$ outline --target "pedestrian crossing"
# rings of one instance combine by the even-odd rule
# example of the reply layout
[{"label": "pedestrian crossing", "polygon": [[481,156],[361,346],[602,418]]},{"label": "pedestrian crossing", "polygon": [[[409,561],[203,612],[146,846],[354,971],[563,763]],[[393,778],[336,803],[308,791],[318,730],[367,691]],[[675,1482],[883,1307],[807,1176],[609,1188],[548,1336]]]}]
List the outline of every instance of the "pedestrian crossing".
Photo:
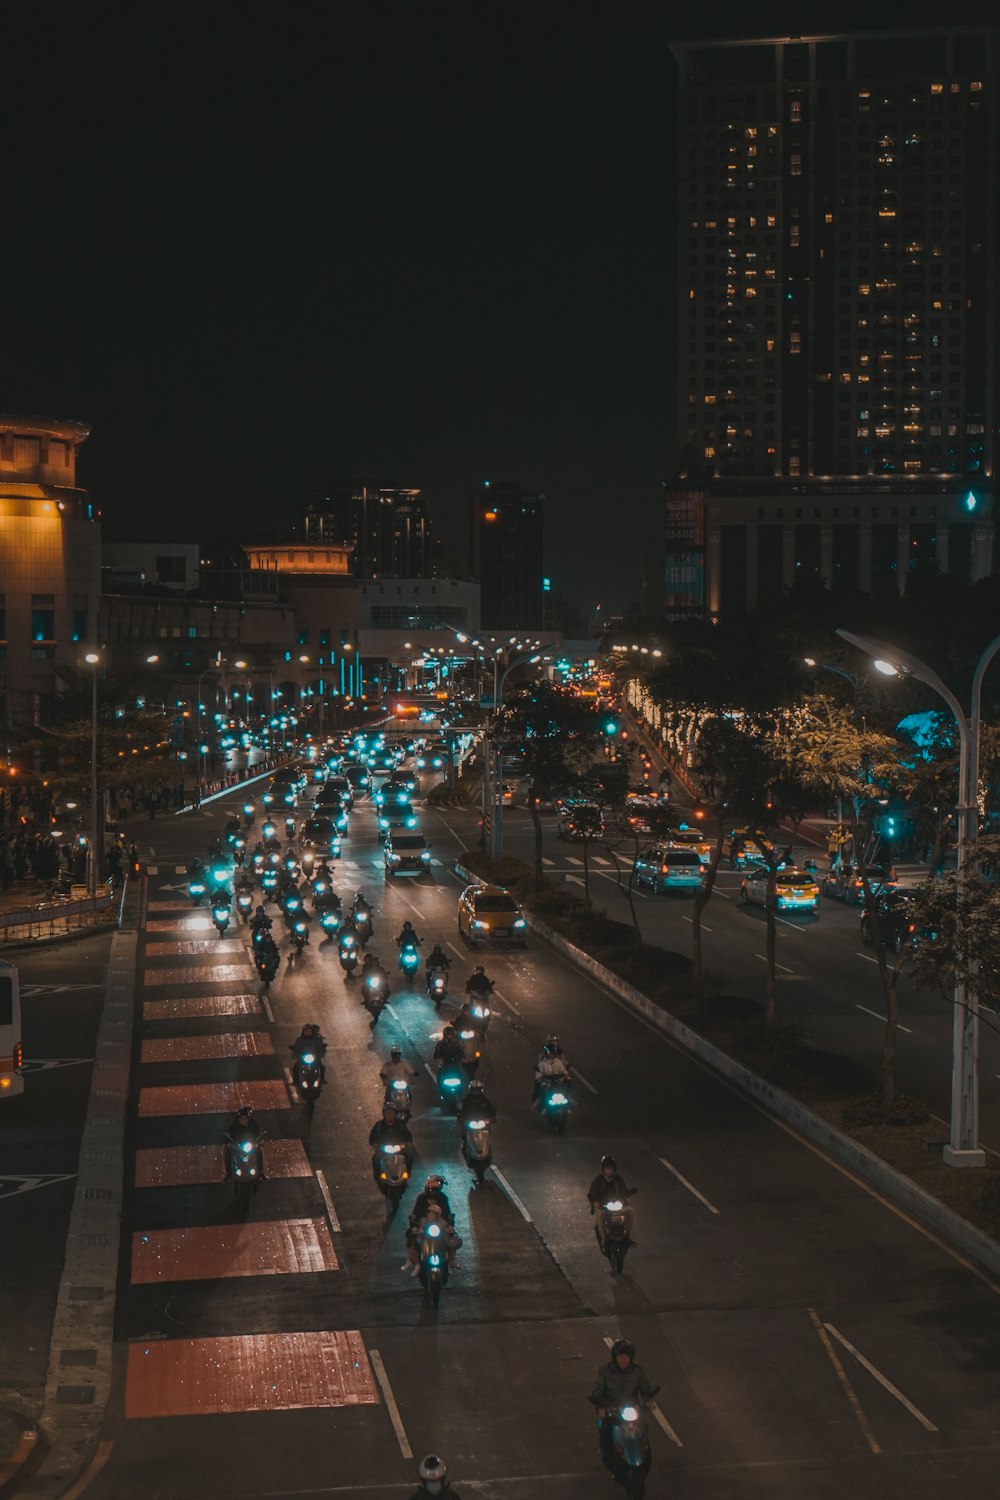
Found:
[{"label": "pedestrian crossing", "polygon": [[[208,915],[191,909],[184,889],[174,895],[159,878],[151,881],[142,955],[135,1172],[129,1207],[128,1279],[134,1298],[147,1289],[253,1283],[260,1276],[291,1283],[308,1276],[307,1300],[321,1279],[341,1274],[329,1217],[302,1139],[282,1139],[279,1118],[292,1104],[285,1068],[278,1062],[243,935],[213,936]],[[124,1416],[130,1420],[228,1413],[378,1405],[381,1401],[361,1334],[353,1329],[268,1331],[273,1321],[255,1327],[253,1310],[261,1301],[253,1297],[239,1304],[248,1325],[245,1332],[207,1328],[208,1337],[171,1338],[169,1328],[128,1343]],[[265,1160],[270,1193],[298,1183],[298,1211],[267,1219],[255,1201],[244,1219],[224,1184],[223,1130],[243,1103],[251,1105],[266,1135]],[[350,862],[341,867],[346,877],[360,877],[361,866]]]}]

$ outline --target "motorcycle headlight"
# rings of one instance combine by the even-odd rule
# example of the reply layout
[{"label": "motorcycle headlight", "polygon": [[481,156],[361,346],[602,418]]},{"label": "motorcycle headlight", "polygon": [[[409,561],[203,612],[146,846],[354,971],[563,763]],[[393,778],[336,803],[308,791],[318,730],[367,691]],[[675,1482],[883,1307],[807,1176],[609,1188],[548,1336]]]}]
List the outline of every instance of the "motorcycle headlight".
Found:
[{"label": "motorcycle headlight", "polygon": [[426,1231],[428,1237],[435,1239],[441,1235],[441,1229],[439,1225],[433,1223],[427,1226]]},{"label": "motorcycle headlight", "polygon": [[515,929],[522,929],[526,927],[526,920],[523,918],[517,918],[513,925]]},{"label": "motorcycle headlight", "polygon": [[423,850],[420,855],[421,861],[428,862],[430,859],[430,852],[427,850]]},{"label": "motorcycle headlight", "polygon": [[315,1062],[315,1056],[312,1054],[304,1054],[301,1059],[304,1064],[310,1065]]},{"label": "motorcycle headlight", "polygon": [[551,1094],[550,1101],[553,1105],[563,1105],[568,1103],[566,1095],[560,1092]]},{"label": "motorcycle headlight", "polygon": [[620,1200],[613,1200],[603,1205],[605,1212],[620,1212],[624,1206]]},{"label": "motorcycle headlight", "polygon": [[450,1075],[443,1078],[442,1083],[444,1087],[451,1088],[459,1087],[461,1083],[461,1079],[458,1076]]},{"label": "motorcycle headlight", "polygon": [[486,1123],[484,1120],[478,1120],[476,1121],[468,1121],[466,1124],[466,1128],[471,1131],[476,1131],[485,1129]]},{"label": "motorcycle headlight", "polygon": [[252,1142],[243,1142],[241,1145],[241,1150],[247,1154],[251,1152],[253,1148]]},{"label": "motorcycle headlight", "polygon": [[630,1406],[622,1408],[620,1414],[622,1421],[629,1422],[633,1422],[637,1421],[639,1417],[639,1411],[635,1408]]}]

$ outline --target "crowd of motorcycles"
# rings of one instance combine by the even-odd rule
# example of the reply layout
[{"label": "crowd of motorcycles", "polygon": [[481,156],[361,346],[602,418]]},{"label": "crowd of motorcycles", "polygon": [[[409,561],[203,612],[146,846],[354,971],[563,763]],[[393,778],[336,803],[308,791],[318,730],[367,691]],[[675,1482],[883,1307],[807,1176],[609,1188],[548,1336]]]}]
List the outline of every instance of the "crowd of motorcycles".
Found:
[{"label": "crowd of motorcycles", "polygon": [[[218,936],[225,937],[235,917],[250,933],[253,964],[266,996],[284,957],[274,934],[283,928],[287,941],[284,958],[290,968],[301,961],[315,924],[325,944],[334,945],[346,983],[357,981],[373,1033],[391,996],[389,974],[372,947],[375,929],[371,905],[360,891],[346,909],[335,887],[327,856],[306,843],[297,810],[308,781],[301,774],[279,789],[275,784],[262,797],[262,823],[254,800],[244,802],[241,817],[231,817],[203,861],[196,858],[188,868],[188,891],[195,907],[207,902]],[[462,1158],[480,1186],[493,1162],[492,1132],[498,1113],[477,1076],[491,1022],[494,984],[479,964],[466,981],[458,1011],[434,1047],[433,1068],[440,1107],[458,1119]],[[412,1177],[414,1149],[409,1127],[414,1074],[394,1045],[380,1075],[384,1088],[383,1118],[371,1131],[373,1179],[390,1217],[395,1215]],[[410,1270],[436,1308],[461,1246],[441,1176],[429,1176],[408,1218],[406,1270]],[[588,1195],[599,1225],[597,1240],[613,1271],[621,1274],[632,1239],[631,1193],[608,1156]],[[651,1452],[641,1401],[615,1412],[611,1464],[602,1438],[605,1461],[632,1500],[641,1500]],[[226,1172],[241,1210],[246,1214],[265,1174],[261,1130],[249,1109],[241,1111],[225,1133]],[[564,1133],[572,1105],[572,1071],[557,1037],[549,1036],[535,1064],[533,1105],[555,1134]],[[310,1022],[290,1045],[293,1056],[292,1079],[301,1102],[311,1115],[324,1087],[326,1042],[318,1025]],[[438,1014],[450,999],[450,959],[436,943],[424,962],[424,991]],[[421,966],[422,940],[408,921],[395,939],[399,972],[411,988]]]}]

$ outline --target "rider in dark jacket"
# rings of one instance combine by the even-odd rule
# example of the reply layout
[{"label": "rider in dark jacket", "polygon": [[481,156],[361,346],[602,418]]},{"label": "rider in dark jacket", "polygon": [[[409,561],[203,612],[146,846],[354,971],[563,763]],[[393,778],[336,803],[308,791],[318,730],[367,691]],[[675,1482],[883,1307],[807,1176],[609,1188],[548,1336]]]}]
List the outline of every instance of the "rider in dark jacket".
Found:
[{"label": "rider in dark jacket", "polygon": [[377,1186],[379,1179],[379,1148],[383,1145],[397,1145],[403,1148],[408,1171],[412,1171],[414,1152],[413,1137],[407,1125],[398,1119],[397,1112],[392,1102],[387,1100],[383,1107],[382,1116],[373,1126],[369,1135],[369,1144],[373,1150],[372,1163],[373,1177]]},{"label": "rider in dark jacket", "polygon": [[631,1404],[640,1406],[652,1399],[653,1390],[642,1366],[635,1363],[635,1347],[629,1340],[619,1339],[611,1346],[611,1359],[599,1369],[595,1383],[588,1399],[596,1406],[599,1423],[599,1445],[602,1459],[612,1474],[616,1473],[618,1462],[612,1447],[613,1426],[607,1415]]}]

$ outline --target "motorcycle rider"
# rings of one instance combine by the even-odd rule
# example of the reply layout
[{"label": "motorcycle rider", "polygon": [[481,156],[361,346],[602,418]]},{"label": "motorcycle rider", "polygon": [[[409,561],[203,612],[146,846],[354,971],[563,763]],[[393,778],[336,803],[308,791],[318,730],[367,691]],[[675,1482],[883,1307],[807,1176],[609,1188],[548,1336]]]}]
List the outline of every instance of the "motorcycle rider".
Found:
[{"label": "motorcycle rider", "polygon": [[388,993],[388,975],[378,955],[367,951],[363,961],[361,972],[362,986],[370,976],[380,976],[385,982],[385,992]]},{"label": "motorcycle rider", "polygon": [[440,1068],[459,1065],[465,1058],[465,1048],[453,1026],[449,1025],[444,1028],[441,1039],[436,1044],[433,1053],[433,1059]]},{"label": "motorcycle rider", "polygon": [[418,1467],[417,1474],[419,1485],[410,1500],[422,1500],[428,1496],[439,1497],[439,1500],[461,1500],[459,1493],[449,1483],[447,1466],[444,1460],[434,1453],[425,1456]]},{"label": "motorcycle rider", "polygon": [[270,931],[272,922],[263,905],[259,903],[256,908],[250,923],[252,938],[258,944],[264,934]]},{"label": "motorcycle rider", "polygon": [[572,1084],[571,1071],[563,1052],[558,1036],[550,1035],[546,1040],[536,1062],[533,1101],[537,1102],[546,1080],[552,1080],[553,1086],[558,1083],[565,1090],[569,1090]]},{"label": "motorcycle rider", "polygon": [[254,954],[254,960],[260,979],[268,983],[274,980],[280,963],[280,956],[277,946],[269,933],[264,931],[255,947]]},{"label": "motorcycle rider", "polygon": [[224,1149],[225,1180],[229,1181],[232,1177],[232,1161],[233,1145],[235,1141],[249,1141],[256,1145],[256,1165],[259,1178],[263,1179],[265,1175],[263,1151],[260,1145],[261,1128],[255,1119],[252,1106],[244,1105],[239,1108],[226,1133],[227,1139]]},{"label": "motorcycle rider", "polygon": [[615,1412],[628,1405],[643,1406],[652,1399],[653,1390],[642,1366],[635,1363],[635,1347],[630,1340],[619,1338],[611,1346],[609,1361],[600,1367],[595,1383],[588,1399],[597,1409],[600,1454],[605,1465],[616,1478],[619,1464],[612,1446],[613,1424],[608,1418],[609,1411]]},{"label": "motorcycle rider", "polygon": [[491,1125],[495,1123],[497,1118],[496,1106],[486,1093],[482,1080],[474,1079],[469,1084],[468,1091],[458,1111],[457,1120],[461,1130],[469,1120],[485,1120]]},{"label": "motorcycle rider", "polygon": [[377,1186],[379,1179],[379,1148],[383,1145],[396,1145],[403,1148],[408,1172],[412,1172],[412,1166],[414,1155],[414,1147],[412,1135],[407,1125],[398,1119],[396,1109],[392,1101],[387,1099],[383,1105],[382,1116],[373,1126],[369,1134],[369,1145],[373,1148],[372,1164],[373,1178]]},{"label": "motorcycle rider", "polygon": [[411,947],[417,948],[421,945],[421,941],[412,924],[409,920],[405,920],[401,930],[396,939],[397,946],[400,950]]},{"label": "motorcycle rider", "polygon": [[468,978],[465,988],[466,995],[479,999],[486,998],[493,992],[494,982],[486,975],[484,966],[480,964],[475,966],[473,973]]},{"label": "motorcycle rider", "polygon": [[298,1088],[302,1058],[304,1054],[313,1054],[319,1063],[321,1082],[325,1082],[326,1072],[324,1057],[327,1050],[327,1044],[318,1025],[314,1023],[304,1023],[300,1036],[289,1046],[295,1057],[292,1071],[293,1081]]},{"label": "motorcycle rider", "polygon": [[588,1198],[592,1212],[596,1217],[596,1230],[601,1249],[605,1249],[606,1230],[603,1204],[616,1198],[624,1204],[626,1232],[633,1247],[636,1243],[632,1237],[634,1222],[634,1210],[627,1202],[632,1191],[618,1173],[616,1158],[609,1154],[602,1156],[601,1171],[593,1180],[588,1190]]},{"label": "motorcycle rider", "polygon": [[407,1260],[400,1270],[410,1270],[411,1277],[417,1275],[419,1268],[421,1235],[431,1221],[436,1221],[440,1223],[444,1231],[446,1253],[450,1269],[460,1269],[456,1253],[463,1243],[456,1231],[448,1199],[440,1188],[434,1189],[431,1184],[443,1184],[443,1177],[429,1177],[424,1190],[418,1197],[411,1212],[406,1238],[407,1246]]},{"label": "motorcycle rider", "polygon": [[409,1083],[420,1075],[409,1067],[407,1063],[403,1061],[400,1047],[395,1044],[391,1047],[389,1059],[380,1071],[380,1076],[386,1087],[386,1097],[389,1098],[392,1084],[396,1080]]},{"label": "motorcycle rider", "polygon": [[436,942],[426,960],[425,971],[429,980],[434,970],[442,970],[446,971],[450,969],[450,960],[445,953],[440,942]]}]

